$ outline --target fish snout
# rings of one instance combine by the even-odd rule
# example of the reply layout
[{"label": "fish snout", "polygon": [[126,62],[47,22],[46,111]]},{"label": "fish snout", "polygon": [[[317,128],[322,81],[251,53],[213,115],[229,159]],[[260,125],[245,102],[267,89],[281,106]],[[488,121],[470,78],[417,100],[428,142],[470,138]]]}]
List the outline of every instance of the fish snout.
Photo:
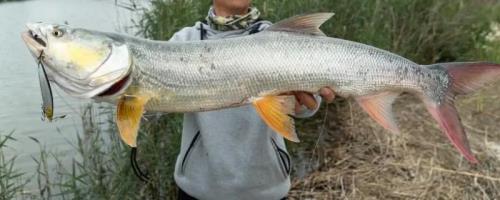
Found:
[{"label": "fish snout", "polygon": [[36,36],[42,38],[46,38],[46,34],[50,27],[50,25],[42,23],[43,22],[38,22],[34,23],[26,23],[26,27],[28,28],[28,32],[34,36]]},{"label": "fish snout", "polygon": [[33,23],[32,22],[28,22],[27,24],[26,22],[26,27],[30,30],[35,30],[39,29],[39,26],[43,23],[39,22]]},{"label": "fish snout", "polygon": [[45,49],[47,45],[47,41],[46,36],[44,33],[45,28],[43,23],[27,23],[26,26],[28,30],[22,33],[22,38],[30,50],[32,54],[36,57],[40,56],[41,52]]}]

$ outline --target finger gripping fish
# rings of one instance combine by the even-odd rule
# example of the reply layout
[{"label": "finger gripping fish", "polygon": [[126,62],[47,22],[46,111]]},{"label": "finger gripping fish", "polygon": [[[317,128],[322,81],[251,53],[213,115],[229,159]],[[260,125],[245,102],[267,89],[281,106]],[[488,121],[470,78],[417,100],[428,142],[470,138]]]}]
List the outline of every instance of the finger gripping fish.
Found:
[{"label": "finger gripping fish", "polygon": [[464,157],[472,163],[478,162],[470,149],[465,133],[454,105],[455,96],[469,93],[500,78],[500,65],[486,62],[464,63],[443,63],[426,66],[417,64],[398,55],[367,45],[325,36],[318,27],[333,15],[332,13],[317,13],[293,17],[282,21],[259,33],[237,38],[183,42],[166,42],[146,40],[122,35],[41,23],[28,25],[29,31],[22,35],[33,55],[44,53],[42,62],[46,65],[49,78],[69,94],[77,97],[90,98],[117,104],[117,123],[123,141],[132,147],[136,146],[136,139],[141,117],[144,111],[178,112],[196,112],[221,109],[252,104],[265,123],[289,140],[298,141],[292,117],[295,103],[295,97],[278,95],[290,91],[305,91],[315,93],[324,87],[332,88],[338,96],[353,97],[372,118],[385,128],[393,132],[399,132],[392,111],[392,103],[403,92],[414,94],[420,98],[448,138]]}]

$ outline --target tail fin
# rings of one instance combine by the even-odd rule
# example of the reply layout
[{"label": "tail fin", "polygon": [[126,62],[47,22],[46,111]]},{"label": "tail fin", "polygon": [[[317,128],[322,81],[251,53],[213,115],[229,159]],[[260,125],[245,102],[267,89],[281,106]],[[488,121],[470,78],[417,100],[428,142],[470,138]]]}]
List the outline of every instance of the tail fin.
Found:
[{"label": "tail fin", "polygon": [[463,156],[471,163],[477,163],[478,161],[473,154],[470,149],[466,134],[454,105],[454,100],[455,96],[468,94],[482,87],[483,85],[500,79],[500,65],[492,63],[479,62],[477,63],[444,63],[432,65],[431,68],[437,68],[446,70],[450,78],[449,88],[446,92],[447,96],[442,102],[435,102],[428,99],[424,101],[428,110],[437,122],[448,138]]},{"label": "tail fin", "polygon": [[480,88],[486,84],[493,82],[500,79],[500,64],[491,63],[483,62],[473,62],[469,63],[448,63],[436,64],[445,68],[451,78],[451,92],[455,95],[463,95],[471,93]]}]

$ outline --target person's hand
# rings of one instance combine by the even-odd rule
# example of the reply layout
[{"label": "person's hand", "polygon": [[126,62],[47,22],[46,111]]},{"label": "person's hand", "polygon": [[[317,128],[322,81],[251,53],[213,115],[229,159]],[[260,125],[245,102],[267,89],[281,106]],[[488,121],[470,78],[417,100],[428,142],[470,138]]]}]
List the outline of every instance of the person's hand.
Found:
[{"label": "person's hand", "polygon": [[[297,100],[296,104],[295,109],[296,112],[300,112],[301,108],[302,105],[306,106],[308,109],[312,110],[316,108],[317,107],[317,103],[315,99],[311,93],[300,91],[294,91],[292,92],[286,93],[286,95],[293,95],[295,96]],[[322,97],[325,102],[330,103],[335,99],[335,94],[333,90],[329,88],[325,87],[326,88],[321,88],[319,93]]]}]

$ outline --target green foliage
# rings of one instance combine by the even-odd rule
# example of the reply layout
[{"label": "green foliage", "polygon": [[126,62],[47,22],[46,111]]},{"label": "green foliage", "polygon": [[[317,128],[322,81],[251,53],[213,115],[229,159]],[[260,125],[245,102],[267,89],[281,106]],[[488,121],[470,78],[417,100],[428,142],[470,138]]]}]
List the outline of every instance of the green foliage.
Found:
[{"label": "green foliage", "polygon": [[489,27],[495,10],[486,3],[475,0],[443,0],[439,1],[429,0],[375,0],[371,1],[357,0],[336,0],[324,1],[320,0],[292,1],[276,0],[272,1],[256,0],[254,4],[261,9],[265,17],[274,21],[302,13],[325,12],[336,12],[335,16],[321,28],[331,36],[359,42],[375,46],[396,53],[420,63],[430,63],[478,58],[476,52],[481,51],[481,46],[485,44],[485,36],[490,31]]},{"label": "green foliage", "polygon": [[[493,20],[498,20],[499,7],[487,1],[471,0],[443,0],[439,1],[429,0],[375,0],[371,1],[359,0],[307,0],[303,1],[295,0],[255,0],[253,4],[261,10],[264,18],[274,22],[298,14],[318,12],[333,12],[337,14],[323,26],[322,30],[331,36],[356,41],[374,46],[394,52],[423,64],[459,60],[469,60],[483,58],[484,47],[487,43],[484,38],[490,31],[490,25]],[[210,1],[174,0],[170,1],[158,0],[153,0],[151,10],[141,10],[143,18],[137,24],[141,30],[140,34],[148,38],[166,40],[175,32],[186,26],[192,26],[194,22],[205,17]]]},{"label": "green foliage", "polygon": [[[140,9],[142,17],[136,25],[140,28],[138,34],[150,38],[160,40],[167,40],[177,31],[184,27],[191,26],[197,21],[204,19],[207,13],[211,1],[187,0],[151,0],[151,9]],[[133,1],[132,1],[134,5],[137,4]]]},{"label": "green foliage", "polygon": [[149,172],[151,180],[150,181],[150,192],[148,196],[152,199],[163,199],[175,197],[177,190],[173,177],[174,170],[177,156],[180,150],[180,146],[182,127],[181,129],[182,119],[182,114],[154,115],[147,117],[147,121],[142,123],[141,132],[142,138],[140,138],[138,146],[141,150],[142,159],[141,159],[144,166]]},{"label": "green foliage", "polygon": [[0,199],[13,199],[19,196],[22,191],[25,184],[20,182],[21,177],[23,173],[18,172],[14,167],[16,156],[9,159],[5,156],[5,148],[7,147],[7,143],[14,140],[11,133],[4,136],[0,135]]}]

